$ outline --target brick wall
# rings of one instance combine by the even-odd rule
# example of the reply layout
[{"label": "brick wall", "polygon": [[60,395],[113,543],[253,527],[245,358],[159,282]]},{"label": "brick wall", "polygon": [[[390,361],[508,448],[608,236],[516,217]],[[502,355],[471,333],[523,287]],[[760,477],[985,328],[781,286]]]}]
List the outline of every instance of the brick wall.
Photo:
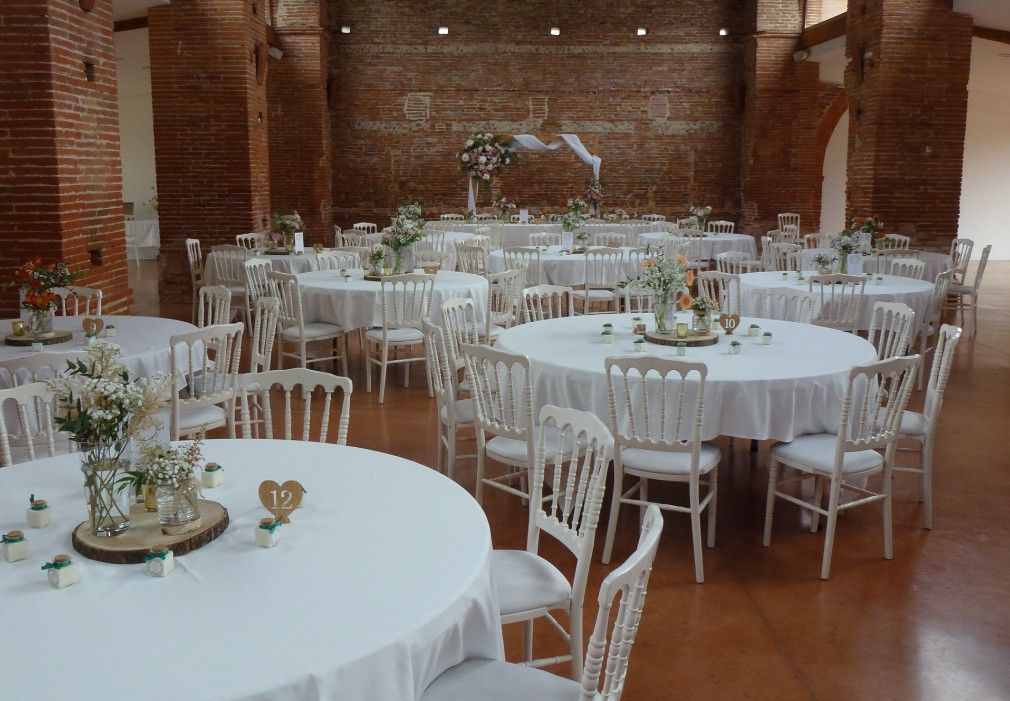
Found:
[{"label": "brick wall", "polygon": [[161,234],[162,293],[189,292],[184,242],[188,236],[201,239],[205,255],[212,244],[233,243],[235,234],[264,230],[268,224],[270,197],[266,85],[256,83],[256,45],[266,41],[263,0],[174,0],[171,4],[150,9],[149,26],[154,126]]},{"label": "brick wall", "polygon": [[[65,259],[72,269],[88,272],[80,284],[103,288],[105,311],[124,313],[132,298],[127,282],[116,93],[116,71],[110,0],[99,0],[91,14],[82,11],[76,0],[4,0],[0,5],[0,166],[0,223],[4,245],[0,251],[0,281],[9,281],[14,268],[29,255]],[[0,313],[9,316],[17,311],[17,290],[5,285],[0,294]]]},{"label": "brick wall", "polygon": [[[946,249],[957,231],[971,46],[972,18],[950,12],[950,0],[884,0],[880,2],[849,0],[847,54],[852,59],[845,76],[850,111],[847,216],[879,215],[891,230],[913,236],[913,247]],[[858,75],[857,61],[863,65],[863,76]]]},{"label": "brick wall", "polygon": [[[737,220],[739,207],[741,51],[738,38],[721,39],[717,31],[724,26],[738,37],[753,26],[741,3],[730,0],[692,0],[674,3],[621,0],[605,3],[490,2],[473,0],[433,2],[330,0],[331,68],[337,91],[332,118],[334,220],[343,226],[361,219],[383,223],[397,204],[416,199],[429,211],[465,211],[467,182],[456,162],[457,151],[472,132],[532,133],[547,141],[563,131],[578,134],[591,152],[603,157],[602,176],[607,193],[605,207],[683,215],[692,203],[712,204],[714,217]],[[552,153],[526,153],[493,184],[495,192],[533,207],[562,205],[568,196],[584,193],[592,171],[566,148]],[[407,119],[404,102],[410,93],[429,110],[427,119]],[[546,117],[531,111],[531,98],[546,98]],[[649,103],[655,96],[660,116],[649,117]],[[449,26],[449,36],[436,35],[438,25]],[[562,30],[559,37],[548,36],[552,25]],[[636,37],[636,27],[646,27],[648,36]],[[487,205],[490,195],[484,187],[480,202]],[[340,25],[351,25],[351,34],[340,34]]]},{"label": "brick wall", "polygon": [[305,223],[307,243],[330,243],[332,178],[330,120],[326,89],[329,71],[329,31],[321,26],[320,10],[326,6],[318,0],[285,0],[273,3],[276,44],[284,52],[281,60],[271,60],[268,77],[270,189],[272,210],[297,210]]}]

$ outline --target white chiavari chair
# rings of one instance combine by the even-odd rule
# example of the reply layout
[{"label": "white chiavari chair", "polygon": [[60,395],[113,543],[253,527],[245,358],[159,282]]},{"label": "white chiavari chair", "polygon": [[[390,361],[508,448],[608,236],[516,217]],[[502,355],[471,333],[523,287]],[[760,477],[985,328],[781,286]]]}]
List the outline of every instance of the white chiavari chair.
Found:
[{"label": "white chiavari chair", "polygon": [[954,276],[951,282],[952,285],[959,284],[965,284],[967,268],[970,260],[974,245],[972,240],[964,238],[955,238],[951,243],[950,254],[951,264],[951,268],[954,272]]},{"label": "white chiavari chair", "polygon": [[[582,302],[582,314],[603,313],[619,311],[619,301],[618,288],[623,279],[624,269],[624,251],[620,249],[590,249],[584,254],[585,258],[584,288],[574,291],[574,298]],[[603,312],[593,312],[592,307],[601,303],[605,306]]]},{"label": "white chiavari chair", "polygon": [[352,229],[364,232],[368,234],[373,234],[377,233],[377,224],[370,222],[360,222],[352,224]]},{"label": "white chiavari chair", "polygon": [[200,328],[230,323],[232,314],[231,304],[232,300],[231,292],[226,287],[219,285],[201,287],[199,293],[196,326]]},{"label": "white chiavari chair", "polygon": [[[676,226],[678,230],[690,229],[691,230],[698,230],[700,222],[697,217],[693,216],[677,219]],[[644,216],[642,220],[646,220]]]},{"label": "white chiavari chair", "polygon": [[799,238],[800,230],[800,215],[795,213],[780,213],[777,217],[778,229],[790,239],[795,240]]},{"label": "white chiavari chair", "polygon": [[332,241],[331,245],[336,248],[342,247],[342,228],[338,225],[334,224],[332,227]]},{"label": "white chiavari chair", "polygon": [[534,232],[529,235],[529,246],[536,247],[561,246],[562,235],[557,233],[541,232]]},{"label": "white chiavari chair", "polygon": [[889,274],[897,276],[922,280],[925,274],[926,266],[925,261],[915,258],[905,258],[897,257],[890,260],[890,267]]},{"label": "white chiavari chair", "polygon": [[711,221],[706,224],[706,232],[716,234],[730,234],[735,232],[735,223],[727,220],[714,220],[716,221]]},{"label": "white chiavari chair", "polygon": [[526,275],[524,268],[520,267],[487,276],[489,283],[489,295],[487,325],[483,340],[488,343],[492,343],[502,331],[518,323],[522,307],[522,292]]},{"label": "white chiavari chair", "polygon": [[[479,326],[477,322],[473,300],[469,298],[456,297],[442,302],[441,311],[442,325],[445,332],[443,337],[450,366],[457,374],[465,368],[465,360],[462,353],[462,348],[467,344],[479,345],[482,341],[482,332],[487,330]],[[469,391],[469,385],[465,383],[459,386],[462,391]]]},{"label": "white chiavari chair", "polygon": [[319,271],[335,271],[355,269],[361,267],[361,261],[358,253],[354,252],[339,250],[330,250],[321,252],[316,254],[317,266]]},{"label": "white chiavari chair", "polygon": [[[638,547],[626,561],[608,574],[601,585],[598,597],[598,613],[588,646],[580,681],[559,677],[527,665],[482,659],[466,660],[444,672],[431,683],[421,696],[421,701],[457,701],[464,699],[510,698],[519,701],[534,699],[569,699],[583,701],[619,701],[622,695],[630,655],[640,623],[648,583],[663,527],[663,520],[659,509],[654,505],[645,510]],[[614,600],[619,594],[620,598],[612,625],[610,620]],[[608,649],[608,630],[612,630]]]},{"label": "white chiavari chair", "polygon": [[591,245],[604,247],[619,248],[625,246],[627,242],[625,234],[613,232],[594,233],[591,237]]},{"label": "white chiavari chair", "polygon": [[[949,285],[954,275],[954,271],[948,270],[937,275],[933,289],[930,294],[925,314],[918,324],[916,335],[918,342],[918,352],[924,359],[931,350],[930,341],[936,334],[942,323],[942,316],[947,297]],[[923,390],[923,373],[917,373],[918,390]]]},{"label": "white chiavari chair", "polygon": [[67,369],[69,363],[84,362],[89,365],[92,358],[84,351],[68,353],[44,352],[22,356],[0,362],[0,384],[5,384],[9,386],[17,386],[28,383],[46,381],[63,374]]},{"label": "white chiavari chair", "polygon": [[[381,283],[381,327],[369,329],[365,334],[366,392],[372,392],[372,367],[377,365],[379,372],[379,404],[384,403],[387,373],[390,366],[399,365],[403,367],[405,387],[409,386],[410,365],[415,362],[424,364],[431,396],[430,373],[422,347],[422,355],[409,355],[411,350],[424,343],[421,322],[429,318],[433,286],[433,276],[409,274],[385,277]],[[400,351],[408,351],[404,357],[400,357]],[[395,357],[390,358],[391,349]]]},{"label": "white chiavari chair", "polygon": [[509,218],[509,223],[518,224],[516,223],[521,223],[521,216],[518,214],[512,214]]},{"label": "white chiavari chair", "polygon": [[888,249],[909,250],[911,238],[909,236],[893,233],[888,233],[877,240],[875,245],[879,249]]},{"label": "white chiavari chair", "polygon": [[477,213],[473,216],[474,221],[479,221],[479,222],[496,220],[495,219],[496,214],[488,212],[481,213]]},{"label": "white chiavari chair", "polygon": [[487,249],[479,245],[471,245],[460,243],[456,247],[456,254],[459,267],[462,272],[484,276],[487,274],[487,259],[488,253]]},{"label": "white chiavari chair", "polygon": [[441,473],[445,464],[444,474],[453,480],[456,460],[460,458],[474,458],[477,454],[457,455],[458,430],[474,427],[473,399],[457,399],[458,372],[450,359],[443,329],[426,320],[421,323],[425,341],[425,351],[431,374],[432,389],[436,399],[439,421],[438,445],[436,469]]},{"label": "white chiavari chair", "polygon": [[969,285],[955,282],[951,282],[948,289],[948,295],[956,300],[952,306],[959,310],[962,327],[965,327],[965,316],[966,310],[970,310],[972,315],[971,331],[970,336],[974,337],[977,330],[978,301],[981,283],[986,268],[992,245],[990,244],[985,247],[979,260],[973,283]]},{"label": "white chiavari chair", "polygon": [[760,237],[760,262],[763,270],[770,271],[775,269],[775,263],[772,251],[772,246],[775,242],[771,236],[767,235]]},{"label": "white chiavari chair", "polygon": [[256,301],[262,296],[274,296],[273,284],[268,277],[273,269],[270,259],[263,257],[249,258],[244,262],[245,286],[245,302],[243,310],[247,330],[251,332],[252,326],[252,317]]},{"label": "white chiavari chair", "polygon": [[452,257],[438,250],[418,250],[416,249],[412,251],[413,261],[413,267],[422,269],[428,271],[440,269],[447,265],[447,259]]},{"label": "white chiavari chair", "polygon": [[246,316],[249,312],[245,306],[246,298],[246,284],[244,263],[251,258],[251,251],[240,246],[228,245],[214,245],[208,258],[213,270],[212,278],[215,284],[227,287],[232,295],[232,308]]},{"label": "white chiavari chair", "polygon": [[[847,389],[843,401],[837,434],[823,433],[800,436],[788,443],[779,443],[772,446],[763,541],[765,547],[770,545],[776,496],[812,512],[811,532],[816,532],[820,515],[827,517],[820,577],[828,579],[837,518],[842,511],[880,501],[883,505],[884,555],[889,561],[893,556],[891,517],[892,495],[892,473],[897,437],[920,357],[912,356],[885,360],[854,367],[848,373]],[[813,502],[794,496],[793,489],[778,491],[783,487],[808,479],[814,479]],[[883,476],[881,490],[877,493],[845,481],[863,478],[879,472]],[[779,480],[781,466],[791,468],[801,474],[796,478]],[[828,507],[822,508],[824,481],[828,481]],[[854,499],[841,503],[842,490],[857,495]]]},{"label": "white chiavari chair", "polygon": [[542,282],[541,274],[540,251],[533,247],[515,247],[503,251],[507,269],[511,270],[521,268],[525,270],[525,287],[530,287],[538,285]]},{"label": "white chiavari chair", "polygon": [[741,296],[739,276],[733,274],[714,271],[702,271],[698,277],[698,287],[701,297],[708,300],[716,305],[720,312],[728,314],[741,314]]},{"label": "white chiavari chair", "polygon": [[534,322],[574,315],[573,289],[571,287],[543,284],[522,290],[523,308],[523,316],[526,322]]},{"label": "white chiavari chair", "polygon": [[[715,547],[719,448],[701,441],[707,368],[705,364],[650,357],[607,357],[605,363],[608,380],[611,427],[615,442],[614,483],[603,562],[609,564],[621,505],[648,506],[655,503],[648,498],[649,480],[679,482],[688,485],[688,506],[658,503],[660,509],[689,514],[691,519],[696,582],[704,583],[701,525],[701,517],[707,508],[707,547]],[[629,488],[625,488],[625,476],[637,477],[637,482]]]},{"label": "white chiavari chair", "polygon": [[863,306],[866,280],[864,276],[854,276],[842,274],[811,276],[809,283],[809,291],[814,294],[819,303],[816,314],[811,320],[813,324],[855,333],[857,330]]},{"label": "white chiavari chair", "polygon": [[465,217],[463,214],[453,213],[447,213],[440,215],[440,221],[454,221],[461,222],[465,221]]},{"label": "white chiavari chair", "polygon": [[[72,447],[55,428],[53,420],[54,413],[58,410],[52,392],[46,382],[33,381],[0,390],[0,467],[33,460],[41,457],[42,450],[50,457],[71,451]],[[16,428],[8,425],[7,419],[11,404],[18,424]]]},{"label": "white chiavari chair", "polygon": [[199,434],[218,427],[227,426],[229,438],[235,438],[234,425],[236,380],[241,356],[243,328],[241,323],[210,326],[187,334],[175,335],[170,338],[170,348],[173,388],[184,386],[183,392],[173,391],[171,397],[170,422],[170,435],[172,440],[179,440],[181,436]]},{"label": "white chiavari chair", "polygon": [[235,235],[235,245],[243,247],[251,250],[255,249],[262,248],[264,243],[264,235],[260,233],[252,232],[251,233],[239,234]]},{"label": "white chiavari chair", "polygon": [[482,234],[488,236],[490,243],[490,250],[504,250],[504,224],[499,221],[492,221],[486,223],[485,227],[478,228],[474,234]]},{"label": "white chiavari chair", "polygon": [[727,251],[725,252],[716,254],[715,258],[717,271],[724,273],[728,273],[738,275],[762,270],[762,266],[760,261],[751,258],[746,252],[738,251]]},{"label": "white chiavari chair", "polygon": [[[250,341],[250,350],[249,373],[257,373],[271,370],[274,343],[277,335],[280,311],[280,297],[261,297],[256,301],[252,334]],[[244,436],[251,429],[254,433],[254,437],[258,437],[259,427],[263,422],[262,404],[257,396],[258,388],[247,381],[244,385],[244,391],[252,396],[249,399],[252,415],[240,416]]]},{"label": "white chiavari chair", "polygon": [[433,230],[429,232],[426,232],[423,238],[415,244],[415,250],[426,250],[435,251],[439,253],[444,253],[446,236],[444,230]]},{"label": "white chiavari chair", "polygon": [[[339,389],[341,394],[335,443],[346,446],[349,421],[349,412],[353,386],[351,379],[325,372],[303,368],[290,368],[248,373],[238,377],[238,390],[241,406],[241,419],[244,439],[257,437],[251,430],[250,395],[255,395],[263,414],[264,438],[273,439],[273,418],[270,397],[273,388],[279,386],[283,394],[283,439],[326,443],[329,435],[331,406]],[[292,393],[297,388],[302,401],[300,435],[293,431]],[[317,389],[322,390],[323,402],[317,430],[313,433],[313,396]]]},{"label": "white chiavari chair", "polygon": [[624,309],[626,313],[635,313],[640,314],[647,313],[651,313],[653,308],[655,295],[653,289],[637,285],[633,281],[624,286],[623,291]]},{"label": "white chiavari chair", "polygon": [[863,272],[879,275],[889,274],[894,260],[903,256],[907,256],[908,252],[904,250],[895,248],[891,249],[875,249],[871,254],[863,256]]},{"label": "white chiavari chair", "polygon": [[[486,256],[493,249],[490,236],[487,234],[474,234],[460,244],[483,248]],[[457,247],[460,245],[458,242]]]},{"label": "white chiavari chair", "polygon": [[648,213],[641,216],[641,220],[648,222],[657,222],[666,221],[666,216],[656,213]]},{"label": "white chiavari chair", "polygon": [[961,329],[955,326],[944,324],[939,329],[922,412],[904,411],[900,421],[899,440],[909,440],[918,443],[920,456],[920,468],[895,465],[894,471],[921,474],[920,500],[923,504],[923,527],[932,529],[933,511],[933,492],[932,487],[933,451],[938,419],[950,373],[955,352],[961,336]]},{"label": "white chiavari chair", "polygon": [[199,289],[204,283],[204,263],[199,239],[187,238],[185,242],[187,255],[187,260],[190,274],[192,295],[192,305],[191,322],[195,322],[197,317],[198,293]]},{"label": "white chiavari chair", "polygon": [[332,249],[332,252],[343,254],[352,254],[356,256],[357,261],[357,265],[352,266],[356,268],[364,268],[367,264],[368,258],[372,251],[372,248],[367,246],[344,246]]},{"label": "white chiavari chair", "polygon": [[801,258],[803,247],[798,244],[788,243],[773,243],[771,246],[771,252],[773,260],[774,270],[783,271],[797,271],[801,269]]},{"label": "white chiavari chair", "polygon": [[[547,405],[540,412],[532,467],[527,544],[526,550],[493,550],[492,555],[492,576],[498,597],[502,625],[524,622],[526,635],[526,665],[540,667],[570,661],[572,678],[581,678],[583,659],[582,610],[598,521],[615,441],[601,420],[592,413]],[[533,623],[544,617],[568,642],[569,654],[533,660]],[[540,552],[540,535],[550,535],[576,558],[575,572],[570,583]],[[562,610],[569,622],[568,631],[554,616],[552,612]]]},{"label": "white chiavari chair", "polygon": [[816,300],[814,293],[786,288],[778,289],[757,289],[753,299],[753,317],[801,323],[810,323],[812,318]]},{"label": "white chiavari chair", "polygon": [[894,357],[906,356],[914,329],[915,316],[914,312],[908,305],[898,302],[879,302],[874,302],[867,338],[874,346],[877,351],[877,360],[883,360]]},{"label": "white chiavari chair", "polygon": [[[298,367],[307,368],[310,364],[340,360],[342,375],[347,376],[348,341],[346,331],[339,325],[322,322],[305,322],[301,291],[296,275],[271,271],[269,277],[279,303],[276,343],[279,369],[283,369],[285,358],[295,359]],[[307,349],[311,343],[318,348],[317,353],[310,355]],[[286,350],[285,344],[292,344],[293,350]]]},{"label": "white chiavari chair", "polygon": [[60,298],[57,315],[74,317],[79,316],[97,316],[102,314],[102,302],[103,294],[102,289],[76,286],[52,288],[52,292]]},{"label": "white chiavari chair", "polygon": [[354,247],[359,248],[369,248],[368,234],[363,231],[348,230],[341,233],[337,247],[340,248]]}]

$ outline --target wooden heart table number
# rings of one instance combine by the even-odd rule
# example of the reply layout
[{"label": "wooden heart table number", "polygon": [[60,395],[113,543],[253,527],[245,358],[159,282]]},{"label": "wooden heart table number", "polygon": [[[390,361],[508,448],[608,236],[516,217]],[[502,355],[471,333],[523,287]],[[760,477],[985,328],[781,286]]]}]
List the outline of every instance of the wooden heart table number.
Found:
[{"label": "wooden heart table number", "polygon": [[739,327],[740,321],[740,314],[728,314],[722,313],[718,318],[718,323],[725,331],[726,335],[732,335],[735,330]]},{"label": "wooden heart table number", "polygon": [[305,491],[302,485],[297,481],[289,480],[281,484],[272,480],[266,480],[261,483],[258,491],[261,502],[266,509],[283,523],[290,523],[289,515],[300,507]]},{"label": "wooden heart table number", "polygon": [[97,336],[104,329],[105,325],[104,321],[101,319],[84,318],[82,321],[82,327],[86,336]]}]

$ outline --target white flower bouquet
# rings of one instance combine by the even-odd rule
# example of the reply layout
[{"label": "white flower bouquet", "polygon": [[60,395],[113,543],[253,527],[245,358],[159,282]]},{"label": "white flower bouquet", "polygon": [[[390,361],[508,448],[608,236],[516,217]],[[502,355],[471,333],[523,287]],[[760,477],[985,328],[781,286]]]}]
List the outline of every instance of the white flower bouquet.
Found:
[{"label": "white flower bouquet", "polygon": [[490,180],[492,176],[516,159],[516,144],[510,137],[488,133],[475,133],[465,142],[463,150],[458,156],[461,167],[465,173],[471,177],[486,181]]}]

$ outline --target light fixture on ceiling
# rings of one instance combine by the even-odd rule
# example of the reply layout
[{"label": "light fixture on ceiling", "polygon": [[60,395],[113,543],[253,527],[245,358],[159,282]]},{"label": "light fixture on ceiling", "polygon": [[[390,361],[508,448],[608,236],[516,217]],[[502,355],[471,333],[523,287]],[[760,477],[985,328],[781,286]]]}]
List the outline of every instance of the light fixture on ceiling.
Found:
[{"label": "light fixture on ceiling", "polygon": [[724,27],[719,29],[718,34],[721,37],[726,37],[730,34],[727,28]]},{"label": "light fixture on ceiling", "polygon": [[550,35],[553,36],[559,36],[561,32],[560,28],[556,27],[551,27],[550,30]]},{"label": "light fixture on ceiling", "polygon": [[636,32],[637,36],[646,36],[647,34],[647,28],[641,27],[639,28],[638,28]]},{"label": "light fixture on ceiling", "polygon": [[347,25],[342,25],[340,29],[341,33],[346,34],[347,34],[351,33],[351,27]]},{"label": "light fixture on ceiling", "polygon": [[437,31],[439,35],[448,35],[449,31],[448,27],[446,26],[439,26]]}]

